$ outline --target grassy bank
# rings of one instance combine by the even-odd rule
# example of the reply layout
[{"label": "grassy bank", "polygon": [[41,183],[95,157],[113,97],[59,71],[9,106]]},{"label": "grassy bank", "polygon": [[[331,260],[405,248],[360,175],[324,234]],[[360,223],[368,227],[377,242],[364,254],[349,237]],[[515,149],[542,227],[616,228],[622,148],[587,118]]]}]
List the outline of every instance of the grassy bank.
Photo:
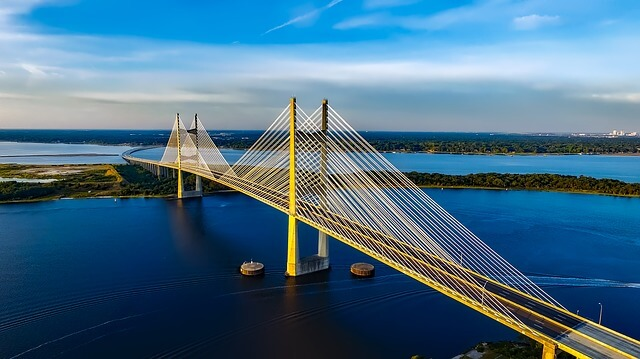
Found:
[{"label": "grassy bank", "polygon": [[[6,182],[0,182],[0,203],[15,202],[37,201],[64,198],[114,197],[168,197],[176,195],[177,180],[172,178],[158,178],[149,172],[138,166],[122,165],[30,165],[0,164],[0,178],[14,178],[34,180],[56,180],[50,183]],[[203,191],[208,193],[227,188],[210,181],[203,181]],[[184,179],[186,188],[191,188],[195,187],[195,176],[185,173]]]},{"label": "grassy bank", "polygon": [[[160,179],[138,166],[122,165],[28,165],[0,164],[0,177],[38,180],[53,179],[52,183],[0,182],[0,202],[33,201],[63,198],[80,198],[105,196],[122,197],[144,196],[149,197],[164,197],[175,196],[178,180],[171,178]],[[627,183],[617,180],[547,174],[504,174],[492,173],[461,175],[447,175],[432,173],[409,172],[405,173],[417,186],[441,188],[466,188],[536,190],[613,195],[640,197],[640,183]],[[203,181],[204,192],[209,193],[227,188],[210,181]],[[185,186],[193,189],[196,176],[185,174]]]}]

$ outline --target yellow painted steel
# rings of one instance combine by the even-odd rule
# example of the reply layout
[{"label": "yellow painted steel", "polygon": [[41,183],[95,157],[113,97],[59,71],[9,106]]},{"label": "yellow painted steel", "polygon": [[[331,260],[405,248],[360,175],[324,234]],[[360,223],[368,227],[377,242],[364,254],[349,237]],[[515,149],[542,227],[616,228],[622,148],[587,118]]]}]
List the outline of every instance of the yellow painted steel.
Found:
[{"label": "yellow painted steel", "polygon": [[181,155],[180,132],[180,120],[179,113],[176,114],[177,142],[177,161],[178,169],[177,167],[178,173],[178,183],[177,196],[179,199],[183,198],[183,180],[181,166]]},{"label": "yellow painted steel", "polygon": [[556,346],[554,345],[549,345],[545,344],[543,347],[542,359],[556,359]]},{"label": "yellow painted steel", "polygon": [[298,263],[299,259],[297,222],[296,215],[296,186],[295,145],[296,123],[296,97],[291,97],[290,102],[289,145],[289,197],[288,220],[288,243],[286,276],[294,276],[298,275]]}]

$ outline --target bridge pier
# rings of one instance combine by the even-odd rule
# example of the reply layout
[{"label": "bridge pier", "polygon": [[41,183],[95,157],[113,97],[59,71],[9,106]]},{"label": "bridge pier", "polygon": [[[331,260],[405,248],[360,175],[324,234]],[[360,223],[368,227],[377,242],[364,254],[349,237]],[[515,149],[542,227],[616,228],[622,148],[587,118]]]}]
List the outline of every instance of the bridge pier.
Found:
[{"label": "bridge pier", "polygon": [[318,246],[318,254],[300,258],[298,244],[298,221],[296,217],[296,185],[295,144],[296,122],[296,102],[295,98],[291,98],[290,106],[289,167],[289,205],[288,228],[288,240],[287,263],[285,275],[293,277],[328,269],[329,265],[328,248],[327,237],[325,233],[319,231]]},{"label": "bridge pier", "polygon": [[329,263],[327,237],[326,233],[319,232],[318,249],[318,253],[316,254],[300,258],[299,254],[298,239],[298,222],[296,218],[290,214],[288,224],[288,241],[287,266],[285,276],[290,277],[294,277],[329,269]]},{"label": "bridge pier", "polygon": [[178,197],[181,198],[189,198],[202,197],[203,195],[202,184],[202,180],[201,176],[197,175],[196,176],[195,185],[195,189],[194,190],[186,191],[184,189],[184,182],[183,184],[182,193],[182,197]]},{"label": "bridge pier", "polygon": [[544,343],[543,346],[542,359],[556,359],[557,353],[557,349],[556,345],[552,344]]},{"label": "bridge pier", "polygon": [[182,199],[184,194],[184,188],[182,171],[179,168],[177,171],[178,184],[177,185],[177,197],[178,199]]}]

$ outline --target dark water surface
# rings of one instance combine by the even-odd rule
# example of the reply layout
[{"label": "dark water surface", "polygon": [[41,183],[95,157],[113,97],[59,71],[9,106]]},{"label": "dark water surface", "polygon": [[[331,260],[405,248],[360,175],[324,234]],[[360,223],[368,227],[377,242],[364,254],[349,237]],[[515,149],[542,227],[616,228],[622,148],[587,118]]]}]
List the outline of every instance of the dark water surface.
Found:
[{"label": "dark water surface", "polygon": [[[69,200],[0,206],[0,357],[45,358],[147,357],[157,355],[176,357],[233,358],[254,356],[264,358],[408,358],[415,353],[435,358],[450,358],[478,342],[517,338],[516,333],[411,279],[334,240],[330,242],[331,271],[290,280],[283,277],[286,257],[286,215],[243,195],[228,193],[189,201],[154,199],[103,199]],[[603,324],[640,339],[640,199],[538,192],[466,190],[428,190],[432,196],[498,252],[540,284],[570,310],[597,320],[600,302],[604,304]],[[268,273],[262,278],[241,278],[237,266],[253,258],[264,263]],[[370,279],[353,279],[348,267],[357,260],[376,263],[377,277]],[[316,232],[302,227],[302,256],[315,250]]]}]

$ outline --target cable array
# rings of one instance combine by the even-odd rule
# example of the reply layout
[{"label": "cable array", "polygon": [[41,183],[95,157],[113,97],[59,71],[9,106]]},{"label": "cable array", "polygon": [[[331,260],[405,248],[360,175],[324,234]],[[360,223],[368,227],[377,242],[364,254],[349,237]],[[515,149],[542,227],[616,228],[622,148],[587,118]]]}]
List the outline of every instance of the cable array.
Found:
[{"label": "cable array", "polygon": [[[191,136],[179,120],[175,125],[162,161],[177,162],[177,139],[180,138],[181,165],[208,171],[211,178],[260,200],[284,212],[288,212],[289,198],[290,136],[294,136],[295,150],[296,216],[301,220],[344,242],[413,276],[421,279],[442,292],[464,301],[472,301],[517,324],[524,326],[511,310],[496,296],[488,294],[483,290],[488,281],[497,282],[561,308],[560,304],[499,255],[439,205],[382,156],[333,109],[328,104],[324,111],[322,106],[309,115],[296,106],[296,132],[290,134],[290,107],[285,108],[253,146],[230,168],[211,139],[196,118],[190,128],[197,128],[197,136]],[[327,117],[328,129],[322,127],[323,115]]]},{"label": "cable array", "polygon": [[[214,173],[220,175],[232,170],[224,158],[204,127],[196,115],[188,131],[179,116],[174,124],[170,137],[162,158],[159,162],[176,164],[180,162],[180,166],[202,176],[214,177]],[[180,161],[177,160],[180,152]]]}]

